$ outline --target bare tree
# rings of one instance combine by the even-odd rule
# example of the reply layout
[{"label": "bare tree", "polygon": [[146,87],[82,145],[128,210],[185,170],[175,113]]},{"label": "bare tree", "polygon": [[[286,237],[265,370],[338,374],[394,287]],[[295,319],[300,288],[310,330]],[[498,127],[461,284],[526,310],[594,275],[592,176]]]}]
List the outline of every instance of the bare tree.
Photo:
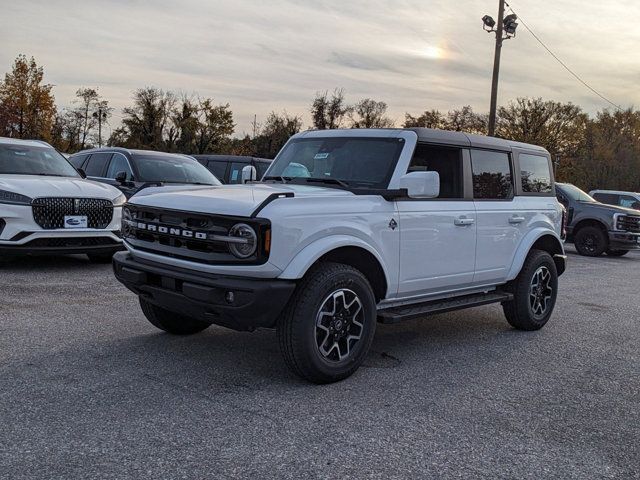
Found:
[{"label": "bare tree", "polygon": [[329,98],[328,91],[317,93],[310,110],[312,117],[313,127],[320,130],[327,129],[335,129],[341,127],[345,118],[351,110],[345,103],[344,90],[336,88]]},{"label": "bare tree", "polygon": [[381,101],[376,101],[367,97],[354,105],[349,114],[351,121],[351,128],[386,128],[393,127],[394,123],[393,120],[386,116],[387,104]]}]

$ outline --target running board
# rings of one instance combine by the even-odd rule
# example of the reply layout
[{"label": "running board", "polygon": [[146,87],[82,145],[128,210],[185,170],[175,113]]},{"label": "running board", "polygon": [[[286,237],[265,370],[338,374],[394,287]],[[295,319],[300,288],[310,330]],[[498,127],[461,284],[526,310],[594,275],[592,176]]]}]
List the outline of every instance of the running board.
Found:
[{"label": "running board", "polygon": [[513,295],[509,293],[492,291],[488,293],[482,293],[437,300],[415,304],[385,309],[378,311],[377,315],[379,323],[391,324],[406,320],[418,318],[434,314],[463,309],[494,303],[505,302],[513,300]]}]

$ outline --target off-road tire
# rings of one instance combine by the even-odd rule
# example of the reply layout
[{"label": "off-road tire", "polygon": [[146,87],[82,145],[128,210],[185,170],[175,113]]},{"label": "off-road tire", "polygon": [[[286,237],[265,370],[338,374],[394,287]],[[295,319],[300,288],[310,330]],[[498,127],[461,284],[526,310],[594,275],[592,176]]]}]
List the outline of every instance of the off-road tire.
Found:
[{"label": "off-road tire", "polygon": [[579,229],[574,236],[574,244],[579,254],[584,256],[595,257],[601,256],[608,248],[608,240],[607,236],[603,230],[595,226],[586,226]]},{"label": "off-road tire", "polygon": [[[281,351],[287,365],[292,371],[304,379],[317,384],[331,383],[347,378],[357,370],[367,355],[374,336],[376,323],[376,301],[371,287],[365,276],[358,270],[348,265],[326,262],[313,267],[300,282],[277,324],[277,334]],[[325,310],[328,301],[333,298],[335,312],[337,299],[341,292],[350,292],[350,299],[357,298],[362,310],[357,310],[357,305],[342,310],[347,318],[355,311],[362,312],[352,316],[348,322],[351,328],[356,324],[362,324],[360,336],[351,349],[345,347],[346,355],[342,359],[342,350],[339,345],[336,353],[334,344],[329,350],[331,355],[341,355],[336,361],[325,354],[327,349],[323,340],[324,331],[319,330],[318,322],[334,321],[329,328],[336,328],[335,318]],[[345,295],[341,301],[345,307],[348,302]],[[327,330],[326,338],[331,343],[332,338]],[[349,345],[349,335],[346,340]]]},{"label": "off-road tire", "polygon": [[157,306],[149,302],[143,298],[139,296],[139,303],[144,314],[148,321],[156,327],[166,332],[177,335],[188,335],[197,333],[209,327],[211,325],[170,311]]},{"label": "off-road tire", "polygon": [[609,249],[607,249],[605,253],[609,256],[616,257],[621,257],[629,253],[629,250]]},{"label": "off-road tire", "polygon": [[111,263],[113,255],[113,253],[90,253],[86,255],[91,263],[102,264],[106,264]]},{"label": "off-road tire", "polygon": [[[548,252],[534,249],[530,251],[518,276],[504,287],[505,291],[513,294],[513,301],[503,302],[503,310],[508,323],[513,327],[519,330],[531,331],[540,329],[547,323],[554,309],[557,295],[558,283],[557,269],[552,257]],[[531,294],[534,278],[540,271],[549,273],[549,284],[552,290],[544,311],[536,314],[532,305],[533,300]]]}]

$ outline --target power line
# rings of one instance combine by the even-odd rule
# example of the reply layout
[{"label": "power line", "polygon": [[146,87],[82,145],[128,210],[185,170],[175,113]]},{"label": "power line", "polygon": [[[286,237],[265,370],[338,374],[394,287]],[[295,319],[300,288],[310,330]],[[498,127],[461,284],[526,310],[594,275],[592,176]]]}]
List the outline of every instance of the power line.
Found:
[{"label": "power line", "polygon": [[556,61],[583,85],[599,97],[610,104],[614,107],[619,110],[623,110],[622,107],[616,104],[607,98],[596,90],[583,80],[560,59],[532,30],[524,21],[521,16],[516,13],[509,4],[505,2],[505,3],[511,12],[517,15],[520,22],[542,46]]}]

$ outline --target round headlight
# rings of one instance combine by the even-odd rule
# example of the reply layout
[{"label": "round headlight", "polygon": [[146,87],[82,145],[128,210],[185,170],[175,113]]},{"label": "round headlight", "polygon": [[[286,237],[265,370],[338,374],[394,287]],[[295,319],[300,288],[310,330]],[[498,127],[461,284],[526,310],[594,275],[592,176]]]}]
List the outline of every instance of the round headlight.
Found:
[{"label": "round headlight", "polygon": [[250,226],[244,223],[240,223],[235,225],[230,229],[229,234],[230,237],[236,237],[241,241],[235,242],[229,242],[229,249],[233,255],[239,258],[247,258],[253,255],[257,248],[257,236],[255,230]]}]

